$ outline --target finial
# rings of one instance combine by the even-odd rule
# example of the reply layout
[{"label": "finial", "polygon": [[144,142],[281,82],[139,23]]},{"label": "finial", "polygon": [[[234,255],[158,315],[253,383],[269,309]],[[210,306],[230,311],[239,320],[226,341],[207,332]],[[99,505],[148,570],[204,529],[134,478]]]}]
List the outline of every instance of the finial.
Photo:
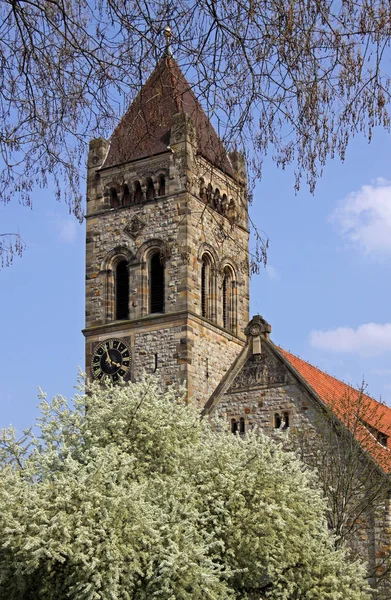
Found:
[{"label": "finial", "polygon": [[164,29],[164,35],[166,39],[166,43],[165,54],[168,56],[172,56],[172,52],[170,42],[171,42],[172,34],[172,30],[170,26],[168,24]]}]

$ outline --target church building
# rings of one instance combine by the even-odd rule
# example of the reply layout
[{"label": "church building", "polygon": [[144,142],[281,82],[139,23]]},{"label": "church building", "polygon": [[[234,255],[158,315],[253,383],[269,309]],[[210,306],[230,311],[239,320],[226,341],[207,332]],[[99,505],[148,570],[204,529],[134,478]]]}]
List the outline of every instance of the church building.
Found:
[{"label": "church building", "polygon": [[[369,462],[384,480],[384,493],[371,518],[364,519],[357,535],[359,551],[372,569],[372,584],[380,577],[379,556],[391,542],[390,500],[388,475],[391,470],[391,409],[379,403],[275,345],[270,338],[271,327],[261,316],[249,316],[249,231],[247,214],[246,163],[238,152],[227,152],[168,48],[108,141],[102,138],[91,141],[88,157],[86,235],[86,370],[90,379],[135,382],[145,373],[156,373],[163,387],[173,384],[185,389],[187,397],[196,401],[205,415],[220,415],[234,434],[241,435],[256,427],[279,440],[293,432],[319,429],[320,418],[331,412],[362,450],[360,460]],[[365,403],[367,417],[363,418],[357,409]]]}]

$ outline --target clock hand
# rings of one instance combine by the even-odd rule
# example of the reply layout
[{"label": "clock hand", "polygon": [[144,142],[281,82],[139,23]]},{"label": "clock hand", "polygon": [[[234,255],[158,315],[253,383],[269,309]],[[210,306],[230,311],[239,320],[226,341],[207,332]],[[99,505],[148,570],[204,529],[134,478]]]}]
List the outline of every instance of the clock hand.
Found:
[{"label": "clock hand", "polygon": [[117,368],[121,368],[122,366],[122,364],[120,364],[112,360],[112,362],[111,360],[112,365],[116,366]]}]

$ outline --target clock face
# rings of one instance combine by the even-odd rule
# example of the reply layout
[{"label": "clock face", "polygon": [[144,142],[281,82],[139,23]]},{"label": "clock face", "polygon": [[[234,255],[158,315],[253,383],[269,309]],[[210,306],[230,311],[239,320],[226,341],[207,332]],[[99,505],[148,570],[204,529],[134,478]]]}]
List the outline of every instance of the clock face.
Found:
[{"label": "clock face", "polygon": [[92,361],[91,365],[93,377],[101,381],[110,380],[114,382],[122,380],[129,371],[131,362],[130,349],[126,343],[119,339],[108,339],[98,345],[95,349],[92,357]]}]

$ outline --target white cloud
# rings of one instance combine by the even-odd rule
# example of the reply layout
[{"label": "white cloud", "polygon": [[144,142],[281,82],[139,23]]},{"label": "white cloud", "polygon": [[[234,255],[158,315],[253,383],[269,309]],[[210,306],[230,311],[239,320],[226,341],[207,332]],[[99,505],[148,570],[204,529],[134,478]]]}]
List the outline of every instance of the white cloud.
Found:
[{"label": "white cloud", "polygon": [[378,178],[373,184],[362,186],[360,190],[348,194],[339,204],[331,216],[330,220],[335,223],[343,237],[347,240],[359,246],[365,254],[372,254],[382,252],[391,252],[391,182]]},{"label": "white cloud", "polygon": [[357,329],[346,327],[340,327],[333,330],[324,331],[314,330],[310,333],[310,342],[312,346],[321,349],[344,353],[357,353],[364,356],[378,355],[391,350],[391,323],[380,324],[372,323],[368,323],[359,326]]}]

